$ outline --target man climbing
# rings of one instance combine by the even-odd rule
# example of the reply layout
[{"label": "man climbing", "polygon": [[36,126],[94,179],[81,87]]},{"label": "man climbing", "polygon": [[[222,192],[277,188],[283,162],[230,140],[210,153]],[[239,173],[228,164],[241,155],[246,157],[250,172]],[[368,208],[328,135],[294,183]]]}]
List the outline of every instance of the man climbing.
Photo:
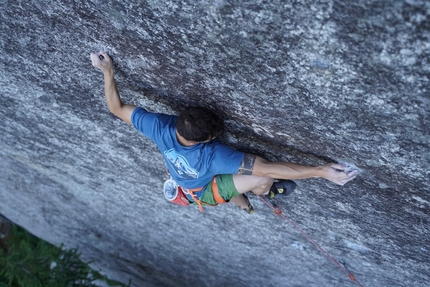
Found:
[{"label": "man climbing", "polygon": [[142,108],[126,104],[121,101],[115,82],[112,61],[106,52],[91,53],[91,59],[93,66],[100,69],[104,76],[104,89],[108,108],[113,114],[134,127],[155,143],[164,157],[170,174],[179,186],[183,188],[190,200],[198,203],[201,210],[201,202],[211,205],[217,205],[216,195],[219,194],[222,200],[233,202],[249,213],[253,212],[253,208],[243,193],[250,191],[257,195],[285,195],[291,193],[295,187],[295,183],[290,180],[310,178],[325,178],[339,185],[343,185],[356,177],[358,171],[351,171],[345,166],[338,164],[329,164],[322,166],[310,166],[293,163],[281,162],[270,162],[258,156],[233,150],[223,144],[216,138],[222,131],[223,125],[219,117],[209,109],[190,107],[177,116],[149,112]]}]

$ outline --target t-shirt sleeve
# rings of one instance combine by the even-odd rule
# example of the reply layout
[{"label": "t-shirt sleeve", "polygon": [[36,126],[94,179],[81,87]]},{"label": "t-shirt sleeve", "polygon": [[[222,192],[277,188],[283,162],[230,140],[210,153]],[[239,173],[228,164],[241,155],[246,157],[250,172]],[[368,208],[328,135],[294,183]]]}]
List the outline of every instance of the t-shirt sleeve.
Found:
[{"label": "t-shirt sleeve", "polygon": [[151,113],[140,107],[137,107],[133,112],[131,116],[131,121],[134,127],[140,132],[147,137],[151,139],[153,138],[154,132],[155,131],[154,127],[156,120],[157,116],[161,115],[157,113]]},{"label": "t-shirt sleeve", "polygon": [[212,172],[216,174],[237,174],[243,159],[244,153],[239,151],[236,151],[221,143],[219,143],[215,148],[213,153],[213,157],[211,167]]}]

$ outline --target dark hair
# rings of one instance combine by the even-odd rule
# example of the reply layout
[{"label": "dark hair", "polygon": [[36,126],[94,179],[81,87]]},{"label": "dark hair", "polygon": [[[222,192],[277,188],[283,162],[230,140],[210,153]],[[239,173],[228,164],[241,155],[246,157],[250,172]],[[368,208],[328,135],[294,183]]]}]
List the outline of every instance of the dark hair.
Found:
[{"label": "dark hair", "polygon": [[202,142],[213,139],[222,133],[224,127],[222,119],[213,111],[209,109],[200,107],[189,107],[180,113],[177,120],[176,125],[177,132],[188,141]]}]

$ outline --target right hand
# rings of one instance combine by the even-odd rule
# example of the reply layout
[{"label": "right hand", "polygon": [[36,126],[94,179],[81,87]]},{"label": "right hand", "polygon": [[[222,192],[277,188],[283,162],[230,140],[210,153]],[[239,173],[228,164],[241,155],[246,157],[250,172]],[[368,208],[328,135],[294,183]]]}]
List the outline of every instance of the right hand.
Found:
[{"label": "right hand", "polygon": [[340,164],[328,164],[323,167],[325,173],[324,177],[329,180],[339,185],[343,185],[352,180],[355,179],[358,173],[358,170],[350,170],[347,166]]},{"label": "right hand", "polygon": [[[90,56],[92,63],[93,66],[103,71],[103,73],[112,71],[112,61],[108,54],[104,51],[100,51],[102,52],[95,53],[91,53]],[[101,59],[100,55],[104,57]]]}]

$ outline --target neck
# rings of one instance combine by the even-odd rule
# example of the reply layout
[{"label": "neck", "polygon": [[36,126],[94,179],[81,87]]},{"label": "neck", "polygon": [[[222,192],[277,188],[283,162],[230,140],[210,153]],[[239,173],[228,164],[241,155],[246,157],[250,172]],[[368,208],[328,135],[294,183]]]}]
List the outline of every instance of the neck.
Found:
[{"label": "neck", "polygon": [[183,146],[188,147],[192,146],[196,144],[196,142],[190,141],[189,141],[184,138],[176,131],[176,136],[179,143]]}]

